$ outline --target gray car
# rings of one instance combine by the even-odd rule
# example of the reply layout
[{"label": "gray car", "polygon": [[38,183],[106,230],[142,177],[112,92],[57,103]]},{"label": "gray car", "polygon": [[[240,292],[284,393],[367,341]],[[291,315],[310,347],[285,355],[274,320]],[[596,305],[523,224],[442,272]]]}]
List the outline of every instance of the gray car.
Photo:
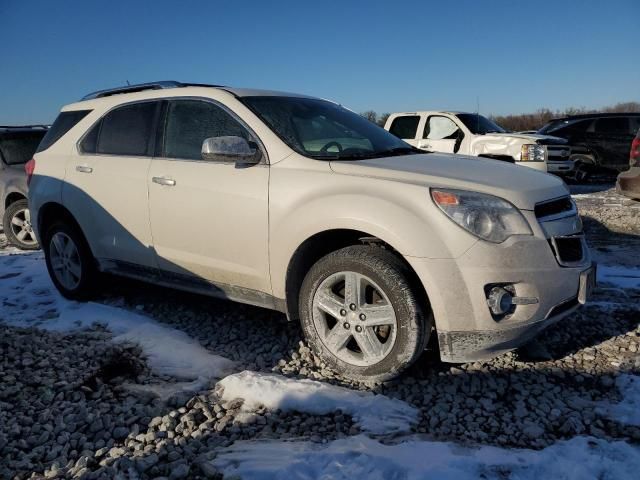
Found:
[{"label": "gray car", "polygon": [[25,170],[25,165],[33,156],[39,143],[47,132],[47,126],[0,126],[0,218],[8,242],[21,249],[38,249],[38,243],[31,227],[31,221],[27,201],[27,176]]}]

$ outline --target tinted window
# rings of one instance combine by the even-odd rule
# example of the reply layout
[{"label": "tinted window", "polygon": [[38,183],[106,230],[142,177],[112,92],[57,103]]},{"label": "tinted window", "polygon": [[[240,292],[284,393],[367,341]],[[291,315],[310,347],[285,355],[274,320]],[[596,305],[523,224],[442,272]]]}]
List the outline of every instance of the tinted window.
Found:
[{"label": "tinted window", "polygon": [[38,146],[45,134],[44,130],[40,131],[16,132],[8,132],[0,135],[0,156],[5,163],[9,165],[14,165],[23,164],[32,158]]},{"label": "tinted window", "polygon": [[391,133],[397,137],[403,139],[413,139],[415,138],[420,118],[419,116],[401,116],[395,118],[392,122],[389,131]]},{"label": "tinted window", "polygon": [[474,134],[501,133],[505,133],[506,131],[494,122],[484,116],[477,114],[472,114],[462,113],[455,116]]},{"label": "tinted window", "polygon": [[449,118],[441,116],[430,116],[425,126],[424,134],[424,138],[437,140],[440,139],[456,139],[459,129],[457,125]]},{"label": "tinted window", "polygon": [[561,120],[553,121],[541,128],[538,133],[543,134],[555,134],[559,135],[570,134],[580,134],[585,132],[589,128],[593,121],[593,119],[588,119],[584,120]]},{"label": "tinted window", "polygon": [[226,111],[212,103],[194,100],[187,100],[183,101],[174,101],[169,104],[165,129],[164,156],[170,158],[180,158],[197,160],[202,158],[201,151],[203,142],[206,138],[224,136],[239,136],[251,141],[250,136],[246,129]]},{"label": "tinted window", "polygon": [[61,112],[56,119],[40,143],[36,152],[40,152],[45,150],[55,143],[90,112],[92,110],[79,110],[75,111]]},{"label": "tinted window", "polygon": [[631,133],[635,135],[636,133],[640,133],[640,117],[630,117],[631,129]]},{"label": "tinted window", "polygon": [[103,118],[97,145],[96,152],[100,154],[144,156],[148,154],[152,138],[153,124],[157,107],[160,102],[144,102],[120,107],[110,112]]},{"label": "tinted window", "polygon": [[335,103],[319,99],[295,97],[271,96],[257,96],[255,97],[241,97],[241,101],[257,114],[287,145],[300,154],[313,158],[328,160],[354,160],[379,156],[414,154],[420,152],[363,117]]},{"label": "tinted window", "polygon": [[96,153],[97,143],[99,133],[102,122],[100,121],[92,127],[88,134],[86,134],[81,143],[80,148],[83,153]]},{"label": "tinted window", "polygon": [[628,118],[624,117],[610,117],[608,118],[601,118],[596,121],[594,129],[595,133],[606,133],[625,134],[629,134],[629,127]]}]

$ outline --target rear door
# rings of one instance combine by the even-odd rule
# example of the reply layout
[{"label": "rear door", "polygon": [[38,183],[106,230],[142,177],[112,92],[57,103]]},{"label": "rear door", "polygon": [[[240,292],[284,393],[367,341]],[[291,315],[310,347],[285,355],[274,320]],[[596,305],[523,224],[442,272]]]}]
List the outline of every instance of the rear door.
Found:
[{"label": "rear door", "polygon": [[439,115],[430,115],[426,120],[421,140],[419,142],[418,147],[425,150],[429,151],[449,153],[455,153],[457,150],[456,146],[460,139],[461,131],[457,124],[451,119],[445,116]]},{"label": "rear door", "polygon": [[102,261],[116,261],[107,267],[127,268],[136,265],[155,268],[155,258],[152,247],[148,203],[147,181],[155,139],[155,130],[161,101],[143,101],[119,106],[109,112],[96,123],[79,142],[79,154],[73,155],[67,173],[63,194],[63,203],[71,206],[83,205],[82,209],[73,208],[83,217],[78,219],[96,257]]},{"label": "rear door", "polygon": [[421,118],[421,116],[416,114],[417,115],[404,115],[396,116],[392,121],[389,128],[389,132],[413,146],[418,147],[418,130]]},{"label": "rear door", "polygon": [[257,141],[256,137],[238,117],[221,104],[203,99],[170,100],[166,114],[162,145],[159,156],[153,159],[148,178],[151,226],[158,265],[173,282],[197,282],[196,287],[205,288],[212,283],[231,298],[238,298],[236,286],[245,289],[242,296],[246,301],[253,291],[271,293],[268,257],[268,193],[269,169],[266,163],[248,166],[202,160],[201,152],[202,143],[206,138],[221,136],[240,136],[250,141]]}]

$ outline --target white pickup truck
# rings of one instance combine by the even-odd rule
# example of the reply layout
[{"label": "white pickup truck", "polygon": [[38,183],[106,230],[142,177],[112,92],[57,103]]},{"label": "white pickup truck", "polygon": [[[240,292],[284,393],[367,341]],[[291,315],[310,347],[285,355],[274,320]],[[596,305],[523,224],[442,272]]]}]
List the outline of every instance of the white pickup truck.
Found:
[{"label": "white pickup truck", "polygon": [[417,111],[391,114],[387,120],[384,128],[411,145],[423,150],[484,157],[507,161],[539,170],[566,176],[573,171],[574,165],[570,158],[570,148],[564,139],[545,135],[509,133],[489,119],[479,114],[443,111]]}]

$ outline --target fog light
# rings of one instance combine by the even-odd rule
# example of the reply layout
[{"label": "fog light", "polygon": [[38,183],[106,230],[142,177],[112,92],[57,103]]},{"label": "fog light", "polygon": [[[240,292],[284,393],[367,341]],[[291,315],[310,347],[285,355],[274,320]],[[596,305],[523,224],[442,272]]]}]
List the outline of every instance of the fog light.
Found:
[{"label": "fog light", "polygon": [[487,302],[489,307],[491,311],[494,315],[502,315],[508,312],[511,308],[513,304],[513,296],[510,292],[505,289],[501,287],[494,287],[490,290]]}]

